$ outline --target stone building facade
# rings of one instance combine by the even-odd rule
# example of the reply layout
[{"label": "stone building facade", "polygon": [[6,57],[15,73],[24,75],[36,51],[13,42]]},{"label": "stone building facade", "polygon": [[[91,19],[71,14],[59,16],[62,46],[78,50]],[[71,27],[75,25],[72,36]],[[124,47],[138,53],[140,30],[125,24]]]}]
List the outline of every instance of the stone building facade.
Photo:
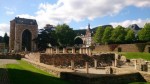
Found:
[{"label": "stone building facade", "polygon": [[88,29],[86,30],[85,39],[85,43],[86,47],[87,47],[91,46],[92,40],[91,33],[90,29],[91,31],[90,26],[90,24],[88,24]]},{"label": "stone building facade", "polygon": [[34,41],[33,41],[38,35],[38,26],[36,20],[32,19],[27,19],[23,18],[15,17],[16,18],[11,21],[10,22],[10,33],[9,44],[9,48],[10,52],[12,50],[17,51],[15,52],[27,50],[28,51],[32,51],[36,50],[36,45]]},{"label": "stone building facade", "polygon": [[88,24],[88,29],[87,27],[85,35],[77,36],[77,37],[81,38],[83,42],[83,46],[87,47],[91,46],[92,42],[92,37],[91,33],[90,24]]}]

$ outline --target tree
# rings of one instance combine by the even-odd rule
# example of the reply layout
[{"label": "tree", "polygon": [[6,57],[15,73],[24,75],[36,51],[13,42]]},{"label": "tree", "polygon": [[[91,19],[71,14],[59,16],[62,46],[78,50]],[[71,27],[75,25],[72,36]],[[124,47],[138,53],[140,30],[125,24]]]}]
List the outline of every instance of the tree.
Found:
[{"label": "tree", "polygon": [[95,34],[94,35],[94,41],[97,43],[102,43],[102,39],[104,31],[104,27],[103,29],[100,25],[100,27],[98,27]]},{"label": "tree", "polygon": [[131,29],[130,28],[127,32],[127,36],[126,34],[125,39],[127,42],[131,42],[135,41],[135,34],[133,30]]},{"label": "tree", "polygon": [[138,32],[138,37],[140,41],[150,41],[150,23],[146,23],[144,26],[144,28]]},{"label": "tree", "polygon": [[0,43],[4,42],[3,41],[3,37],[1,35],[0,37]]},{"label": "tree", "polygon": [[57,25],[56,30],[56,34],[58,39],[57,40],[58,44],[61,46],[68,46],[69,45],[70,46],[74,44],[74,39],[76,35],[74,31],[67,25],[65,24],[61,24],[63,25]]},{"label": "tree", "polygon": [[106,28],[103,35],[102,40],[102,42],[106,44],[111,42],[110,38],[112,33],[113,29],[112,27],[106,27]]},{"label": "tree", "polygon": [[57,44],[57,37],[55,36],[57,36],[54,30],[49,31],[45,30],[44,30],[40,32],[41,33],[37,35],[39,36],[35,39],[34,40],[38,47],[38,50],[44,50],[49,47],[49,43],[51,46],[56,46]]},{"label": "tree", "polygon": [[112,32],[112,34],[111,38],[112,42],[117,43],[123,43],[125,41],[125,37],[126,33],[124,29],[126,29],[121,26],[119,24]]},{"label": "tree", "polygon": [[3,41],[7,47],[9,44],[9,35],[8,37],[7,33],[5,33],[3,39]]}]

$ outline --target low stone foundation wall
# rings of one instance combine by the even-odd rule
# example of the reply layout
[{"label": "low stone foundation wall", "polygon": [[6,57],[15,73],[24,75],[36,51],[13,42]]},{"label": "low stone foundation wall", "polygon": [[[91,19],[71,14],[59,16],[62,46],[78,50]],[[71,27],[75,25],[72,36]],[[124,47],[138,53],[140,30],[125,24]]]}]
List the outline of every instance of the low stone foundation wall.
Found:
[{"label": "low stone foundation wall", "polygon": [[25,55],[25,59],[26,58],[33,61],[41,63],[40,62],[40,58],[41,54],[38,52],[36,53],[30,53]]},{"label": "low stone foundation wall", "polygon": [[15,59],[19,60],[24,57],[24,55],[18,54],[0,54],[0,59]]},{"label": "low stone foundation wall", "polygon": [[50,55],[46,54],[41,54],[40,61],[42,63],[50,65],[59,66],[66,66],[67,67],[71,65],[71,60],[75,61],[74,62],[75,67],[76,66],[83,67],[85,66],[85,62],[89,62],[89,65],[94,65],[92,64],[93,62],[92,58],[85,54],[48,54]]},{"label": "low stone foundation wall", "polygon": [[[63,67],[70,67],[71,65],[71,61],[73,61],[75,67],[85,67],[85,62],[88,62],[88,64],[90,67],[94,67],[94,62],[96,59],[97,63],[97,67],[101,67],[112,66],[112,62],[115,61],[115,54],[113,53],[102,53],[97,55],[89,56],[86,54],[49,54],[33,53],[28,53],[30,54],[26,54],[25,57],[26,58],[33,61],[46,64],[51,65]],[[118,59],[117,57],[116,59]]]},{"label": "low stone foundation wall", "polygon": [[150,73],[146,72],[142,72],[142,70],[140,73],[144,79],[148,82],[150,82]]},{"label": "low stone foundation wall", "polygon": [[142,77],[140,73],[136,73],[122,74],[117,75],[111,74],[103,74],[105,75],[99,74],[92,74],[76,73],[74,72],[70,73],[66,72],[62,72],[60,76],[60,78],[65,79],[63,80],[67,80],[80,84],[126,84],[134,82],[146,82],[146,80]]},{"label": "low stone foundation wall", "polygon": [[[133,82],[150,82],[149,77],[150,79],[150,74],[144,72],[140,72],[139,74],[139,72],[119,74],[92,74],[82,73],[74,72],[74,70],[68,69],[58,68],[51,65],[47,65],[42,63],[39,63],[25,59],[24,60],[38,68],[43,70],[56,76],[68,81],[71,81],[75,83],[84,84],[127,84]],[[113,68],[113,73],[118,73],[118,71],[121,71],[117,68]]]}]

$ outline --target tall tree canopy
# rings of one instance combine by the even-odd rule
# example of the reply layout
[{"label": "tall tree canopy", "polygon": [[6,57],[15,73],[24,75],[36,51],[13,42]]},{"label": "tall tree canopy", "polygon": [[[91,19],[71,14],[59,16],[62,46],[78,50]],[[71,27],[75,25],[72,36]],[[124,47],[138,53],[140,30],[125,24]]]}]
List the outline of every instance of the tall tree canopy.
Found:
[{"label": "tall tree canopy", "polygon": [[102,43],[102,39],[104,31],[104,27],[103,29],[100,25],[100,27],[98,27],[95,34],[94,35],[94,41],[97,43]]},{"label": "tall tree canopy", "polygon": [[145,24],[143,29],[139,31],[138,36],[140,41],[150,41],[150,23],[147,23]]},{"label": "tall tree canopy", "polygon": [[35,41],[35,42],[38,46],[38,50],[44,50],[49,47],[49,43],[51,46],[56,46],[57,44],[57,37],[55,36],[57,36],[54,30],[49,31],[45,30],[44,30],[39,33],[37,38],[33,40]]},{"label": "tall tree canopy", "polygon": [[7,33],[5,33],[3,39],[3,41],[6,45],[7,47],[9,44],[9,35],[8,37]]},{"label": "tall tree canopy", "polygon": [[116,43],[123,43],[125,41],[125,37],[126,33],[124,28],[123,27],[119,25],[119,26],[116,27],[112,32],[111,40]]},{"label": "tall tree canopy", "polygon": [[58,40],[57,38],[57,42],[58,42],[60,46],[68,46],[69,45],[70,46],[74,44],[74,39],[76,35],[74,31],[67,25],[65,24],[61,24],[63,25],[57,25],[56,29],[56,33]]},{"label": "tall tree canopy", "polygon": [[102,40],[102,42],[106,44],[110,42],[111,42],[110,38],[112,34],[113,28],[111,27],[106,27],[106,28],[103,35]]},{"label": "tall tree canopy", "polygon": [[133,30],[131,29],[130,28],[127,32],[127,36],[126,34],[125,39],[127,42],[131,42],[135,41],[135,34]]}]

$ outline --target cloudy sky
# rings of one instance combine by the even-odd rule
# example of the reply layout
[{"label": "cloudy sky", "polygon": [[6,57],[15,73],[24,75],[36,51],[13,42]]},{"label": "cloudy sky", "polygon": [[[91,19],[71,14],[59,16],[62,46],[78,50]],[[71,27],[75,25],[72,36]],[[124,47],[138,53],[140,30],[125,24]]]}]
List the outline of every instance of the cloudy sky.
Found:
[{"label": "cloudy sky", "polygon": [[2,37],[6,31],[9,35],[9,28],[10,20],[12,20],[16,17],[35,19],[36,19],[38,23],[39,29],[45,26],[45,24],[50,24],[55,25],[59,24],[66,23],[71,27],[74,29],[81,29],[86,28],[88,23],[90,23],[92,27],[95,27],[101,25],[105,25],[110,24],[114,26],[114,27],[117,25],[121,25],[125,27],[129,26],[131,24],[138,24],[142,28],[145,23],[150,22],[150,0],[0,0],[0,34]]}]

